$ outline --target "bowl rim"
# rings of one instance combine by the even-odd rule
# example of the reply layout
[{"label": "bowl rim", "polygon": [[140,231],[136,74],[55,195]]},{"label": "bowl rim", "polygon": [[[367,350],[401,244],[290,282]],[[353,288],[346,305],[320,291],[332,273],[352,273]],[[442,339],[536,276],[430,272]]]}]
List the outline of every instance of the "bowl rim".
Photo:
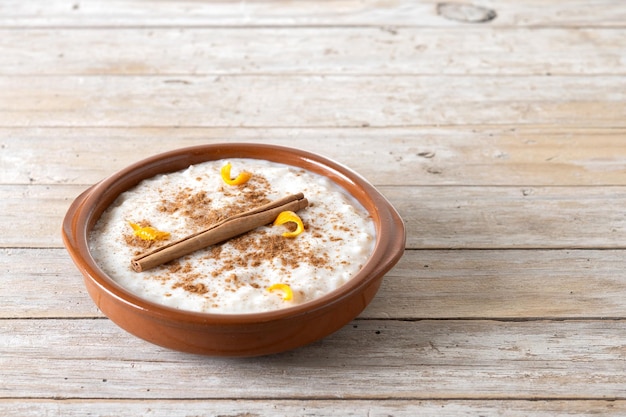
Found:
[{"label": "bowl rim", "polygon": [[[371,184],[364,177],[342,164],[319,154],[280,145],[235,142],[231,143],[215,143],[185,147],[159,153],[137,161],[116,172],[90,187],[77,197],[69,208],[63,221],[63,238],[66,248],[85,279],[89,279],[110,296],[126,305],[150,314],[153,318],[168,322],[185,322],[190,325],[215,325],[219,326],[246,325],[321,313],[380,278],[393,267],[404,253],[406,236],[404,222],[390,202]],[[245,158],[262,159],[311,170],[328,178],[363,205],[374,220],[376,231],[376,242],[372,253],[363,266],[354,276],[333,291],[301,304],[263,312],[243,313],[212,313],[178,309],[145,299],[122,286],[99,267],[91,255],[88,244],[89,233],[103,212],[117,196],[142,180],[156,175],[179,171],[188,166],[203,162],[230,158]],[[161,169],[190,159],[197,162],[184,164],[182,168]],[[286,162],[278,157],[286,155],[299,163]],[[359,191],[358,195],[349,191],[344,183]],[[262,152],[263,157],[245,155]],[[120,192],[112,192],[116,187],[122,187]],[[106,205],[101,202],[111,200]]]}]

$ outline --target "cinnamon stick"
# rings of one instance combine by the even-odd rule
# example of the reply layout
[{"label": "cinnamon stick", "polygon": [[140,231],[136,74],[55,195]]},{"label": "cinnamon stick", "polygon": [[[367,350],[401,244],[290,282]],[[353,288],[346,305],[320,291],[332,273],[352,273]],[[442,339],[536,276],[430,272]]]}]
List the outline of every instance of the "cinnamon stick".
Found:
[{"label": "cinnamon stick", "polygon": [[256,228],[273,222],[282,211],[297,211],[308,206],[308,200],[300,193],[291,195],[248,211],[230,217],[215,224],[208,228],[135,257],[131,261],[131,266],[134,271],[141,272],[155,267],[207,247],[224,241],[247,232]]}]

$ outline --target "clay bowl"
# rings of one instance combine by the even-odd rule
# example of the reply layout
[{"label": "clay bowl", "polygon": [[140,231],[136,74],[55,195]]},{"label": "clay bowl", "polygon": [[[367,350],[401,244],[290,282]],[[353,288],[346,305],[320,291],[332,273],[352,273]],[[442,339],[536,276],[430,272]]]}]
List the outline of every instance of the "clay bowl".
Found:
[{"label": "clay bowl", "polygon": [[[344,166],[321,156],[300,150],[270,145],[250,144],[213,144],[176,150],[157,155],[138,162],[114,174],[83,192],[71,205],[64,219],[62,231],[65,245],[75,264],[83,275],[88,292],[100,310],[121,328],[154,344],[180,351],[216,356],[255,356],[276,353],[305,345],[333,333],[356,317],[372,300],[379,288],[383,277],[397,262],[403,254],[405,245],[405,231],[403,221],[393,207],[376,189],[360,176]],[[361,270],[344,285],[322,297],[302,304],[270,312],[245,314],[220,314],[198,313],[179,310],[144,300],[124,289],[99,268],[88,250],[88,234],[104,210],[122,193],[144,179],[163,173],[186,169],[189,165],[211,160],[237,157],[263,159],[296,166],[324,175],[341,186],[362,203],[374,220],[377,234],[374,252]]]}]

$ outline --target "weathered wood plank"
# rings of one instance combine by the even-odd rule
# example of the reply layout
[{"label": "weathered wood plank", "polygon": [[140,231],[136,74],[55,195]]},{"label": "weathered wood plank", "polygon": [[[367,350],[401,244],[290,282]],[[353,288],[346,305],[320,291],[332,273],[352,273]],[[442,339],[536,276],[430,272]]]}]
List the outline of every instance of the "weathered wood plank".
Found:
[{"label": "weathered wood plank", "polygon": [[626,262],[624,251],[559,250],[555,251],[528,250],[412,251],[408,250],[394,269],[385,277],[381,289],[372,303],[359,317],[368,319],[391,318],[409,319],[432,318],[508,318],[513,319],[536,318],[588,318],[625,317],[626,309],[623,301],[626,297],[626,284],[625,280]]},{"label": "weathered wood plank", "polygon": [[62,220],[73,199],[79,195],[86,187],[58,186],[22,186],[8,187],[0,186],[0,230],[4,231],[0,239],[0,247],[58,247],[62,245],[61,232]]},{"label": "weathered wood plank", "polygon": [[212,76],[2,76],[0,80],[0,126],[9,127],[90,127],[194,126],[227,127],[371,127],[492,124],[499,125],[543,124],[561,126],[626,127],[626,77],[618,76],[587,77],[581,76],[500,76],[487,78],[479,76],[373,76],[216,75]]},{"label": "weathered wood plank", "polygon": [[[435,249],[583,248],[626,249],[626,218],[622,209],[626,206],[626,187],[419,187],[379,187],[404,218],[407,228],[407,247],[414,249]],[[0,239],[0,247],[61,247],[60,224],[72,200],[87,187],[72,185],[0,185],[0,229],[4,231]]]},{"label": "weathered wood plank", "polygon": [[456,248],[626,248],[626,220],[623,209],[626,205],[626,187],[474,187],[382,187],[382,191],[395,205],[407,224],[407,247],[419,249]]},{"label": "weathered wood plank", "polygon": [[512,74],[521,75],[622,74],[626,72],[623,60],[626,47],[626,28],[560,29],[547,28],[493,29],[471,26],[444,30],[428,28],[339,28],[333,27],[311,28],[261,28],[111,29],[64,29],[0,30],[0,49],[3,53],[2,75],[129,75],[276,74],[397,74],[401,75],[446,74]]},{"label": "weathered wood plank", "polygon": [[587,128],[488,126],[471,127],[425,127],[382,129],[357,128],[353,129],[294,129],[186,128],[0,128],[0,184],[74,184],[91,185],[111,174],[145,157],[172,149],[211,143],[237,142],[270,143],[304,149],[325,155],[354,169],[377,186],[388,185],[497,185],[520,186],[569,185],[626,185],[626,128]]},{"label": "weathered wood plank", "polygon": [[[626,318],[626,283],[623,278],[626,267],[626,253],[622,250],[570,250],[442,251],[407,251],[399,263],[385,278],[381,288],[371,305],[359,317],[363,319],[425,319],[474,318],[509,319]],[[0,294],[0,318],[85,318],[102,316],[86,293],[81,277],[64,249],[0,249],[0,270],[2,274],[3,290]]]},{"label": "weathered wood plank", "polygon": [[82,277],[74,265],[65,249],[0,249],[0,276],[2,276],[3,290],[0,294],[0,317],[5,318],[50,318],[103,317],[89,297],[82,281]]},{"label": "weathered wood plank", "polygon": [[490,321],[357,321],[324,340],[294,351],[263,358],[228,360],[186,355],[156,347],[125,333],[108,320],[16,320],[1,320],[0,331],[0,367],[3,371],[2,397],[11,398],[82,398],[259,399],[263,398],[322,399],[350,398],[371,399],[405,398],[444,399],[464,398],[483,399],[624,399],[624,361],[626,338],[623,321],[494,322]]},{"label": "weathered wood plank", "polygon": [[461,415],[478,415],[486,417],[526,417],[587,416],[594,413],[604,416],[623,416],[626,411],[626,401],[588,400],[550,400],[525,401],[521,400],[504,401],[500,400],[384,400],[386,401],[348,399],[344,400],[215,400],[195,399],[175,400],[82,400],[0,399],[0,412],[4,416],[35,417],[48,416],[83,417],[87,408],[92,415],[118,416],[123,415],[149,415],[153,417],[187,417],[191,415],[199,417],[219,416],[242,417],[291,417],[298,416],[317,417],[344,417],[348,416],[359,417],[414,417],[418,415],[435,415],[441,417],[457,417]]},{"label": "weathered wood plank", "polygon": [[[35,26],[167,26],[214,25],[221,26],[242,25],[246,26],[293,25],[349,25],[436,26],[446,28],[468,23],[474,15],[484,16],[488,13],[475,8],[490,6],[497,16],[487,24],[497,26],[612,26],[623,27],[626,20],[626,12],[623,3],[610,0],[598,0],[591,2],[580,0],[566,2],[538,0],[519,2],[512,0],[500,1],[492,5],[490,1],[485,5],[474,2],[476,6],[467,13],[439,13],[437,6],[441,2],[434,0],[416,2],[409,0],[382,2],[374,0],[350,0],[338,2],[320,2],[312,0],[289,2],[268,0],[249,2],[235,2],[223,1],[199,2],[194,0],[137,2],[125,0],[111,0],[104,4],[95,0],[53,0],[37,3],[14,0],[4,0],[0,8],[0,26]],[[454,16],[461,17],[461,21],[455,20]],[[462,19],[466,14],[470,19]]]}]

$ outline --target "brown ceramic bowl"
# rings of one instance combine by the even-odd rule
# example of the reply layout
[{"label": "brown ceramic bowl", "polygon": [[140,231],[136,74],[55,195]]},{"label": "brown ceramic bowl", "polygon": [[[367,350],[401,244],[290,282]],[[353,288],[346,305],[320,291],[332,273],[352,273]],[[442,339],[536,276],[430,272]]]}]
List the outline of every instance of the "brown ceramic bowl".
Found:
[{"label": "brown ceramic bowl", "polygon": [[[82,274],[89,293],[99,309],[115,323],[132,334],[158,345],[181,351],[218,356],[254,356],[275,353],[305,345],[331,334],[355,318],[370,302],[378,290],[384,275],[393,267],[403,254],[405,245],[405,231],[403,222],[398,213],[376,189],[360,176],[344,166],[318,155],[295,149],[270,145],[250,144],[214,144],[174,150],[142,160],[116,173],[83,192],[70,206],[63,223],[63,235],[65,246]],[[163,173],[177,171],[205,161],[236,157],[262,159],[300,167],[324,175],[352,194],[367,210],[375,221],[377,235],[375,249],[365,266],[350,280],[339,288],[317,299],[298,305],[270,312],[243,314],[210,314],[179,310],[147,301],[131,293],[119,285],[99,268],[90,253],[88,246],[88,234],[105,209],[122,193],[144,179]]]}]

